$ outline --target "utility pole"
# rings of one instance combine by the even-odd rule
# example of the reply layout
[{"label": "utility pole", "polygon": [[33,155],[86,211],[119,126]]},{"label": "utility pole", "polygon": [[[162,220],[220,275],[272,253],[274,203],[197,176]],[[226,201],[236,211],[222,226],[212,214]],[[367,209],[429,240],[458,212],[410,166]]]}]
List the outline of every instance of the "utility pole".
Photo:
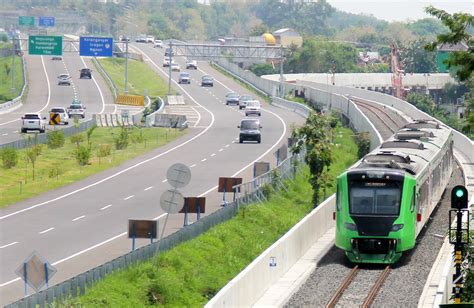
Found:
[{"label": "utility pole", "polygon": [[129,56],[128,51],[129,37],[125,37],[125,44],[126,48],[125,55],[125,81],[124,94],[128,94],[128,58]]},{"label": "utility pole", "polygon": [[169,46],[169,70],[168,87],[168,95],[171,95],[171,82],[172,66],[173,56],[172,41],[170,41]]},{"label": "utility pole", "polygon": [[13,93],[16,89],[15,84],[15,58],[16,54],[15,41],[15,36],[13,36],[12,39],[12,67],[11,71],[12,73],[11,90]]},{"label": "utility pole", "polygon": [[284,63],[283,49],[284,48],[280,47],[280,77],[279,92],[279,96],[282,98],[284,98],[283,81],[283,61]]}]

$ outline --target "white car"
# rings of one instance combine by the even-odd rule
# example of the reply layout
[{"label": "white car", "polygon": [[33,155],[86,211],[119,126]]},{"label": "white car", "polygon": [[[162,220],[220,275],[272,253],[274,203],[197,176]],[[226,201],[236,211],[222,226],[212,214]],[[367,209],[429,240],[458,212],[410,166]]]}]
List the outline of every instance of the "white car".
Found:
[{"label": "white car", "polygon": [[180,68],[179,64],[172,62],[171,65],[171,70],[174,71],[179,72],[180,70]]},{"label": "white car", "polygon": [[188,60],[186,63],[186,69],[197,69],[197,61],[195,60]]},{"label": "white car", "polygon": [[[164,59],[163,62],[163,67],[169,67],[170,65],[170,57],[169,59],[168,57]],[[175,64],[174,60],[171,59],[171,64]]]},{"label": "white car", "polygon": [[69,121],[69,117],[67,109],[64,107],[53,107],[50,111],[50,117],[52,113],[53,114],[58,114],[59,116],[59,124],[61,124],[68,125]]},{"label": "white car", "polygon": [[252,96],[248,95],[241,95],[239,99],[239,110],[244,109],[246,107],[247,101],[254,100],[254,98]]},{"label": "white car", "polygon": [[41,118],[41,114],[37,113],[26,113],[25,115],[21,117],[22,121],[21,130],[22,133],[26,133],[31,130],[36,130],[40,132],[40,133],[44,133],[45,132],[46,122],[46,117]]},{"label": "white car", "polygon": [[67,112],[68,110],[68,115],[70,118],[77,117],[85,118],[85,109],[87,108],[78,101],[73,101],[73,103],[68,107]]},{"label": "white car", "polygon": [[69,74],[60,74],[58,77],[58,85],[71,85],[71,78]]},{"label": "white car", "polygon": [[252,115],[252,114],[256,115],[261,116],[261,105],[259,101],[255,100],[250,100],[246,102],[245,113],[246,116]]},{"label": "white car", "polygon": [[154,47],[157,48],[163,48],[163,44],[162,40],[155,40],[154,43]]},{"label": "white car", "polygon": [[191,82],[190,74],[186,72],[182,72],[179,74],[179,78],[178,83],[181,84],[183,83],[190,84]]},{"label": "white car", "polygon": [[155,39],[154,36],[150,35],[147,35],[146,38],[146,42],[149,43],[154,43]]}]

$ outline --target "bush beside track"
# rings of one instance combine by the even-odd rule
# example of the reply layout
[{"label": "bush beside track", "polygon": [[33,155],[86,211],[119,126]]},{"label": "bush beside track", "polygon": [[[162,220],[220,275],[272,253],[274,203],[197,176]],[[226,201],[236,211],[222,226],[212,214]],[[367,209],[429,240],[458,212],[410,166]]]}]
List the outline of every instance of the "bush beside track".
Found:
[{"label": "bush beside track", "polygon": [[[287,181],[287,190],[272,193],[268,201],[242,208],[236,217],[215,227],[194,239],[172,249],[147,262],[140,263],[125,270],[114,273],[86,291],[86,295],[75,299],[70,299],[60,305],[93,307],[148,306],[202,306],[255,258],[305,216],[313,207],[311,202],[312,190],[308,182],[309,174],[308,168],[304,166],[293,181]],[[330,175],[334,178],[357,160],[357,148],[351,130],[338,127],[335,131],[334,163],[331,167]],[[335,190],[333,184],[327,191],[332,194]]]}]

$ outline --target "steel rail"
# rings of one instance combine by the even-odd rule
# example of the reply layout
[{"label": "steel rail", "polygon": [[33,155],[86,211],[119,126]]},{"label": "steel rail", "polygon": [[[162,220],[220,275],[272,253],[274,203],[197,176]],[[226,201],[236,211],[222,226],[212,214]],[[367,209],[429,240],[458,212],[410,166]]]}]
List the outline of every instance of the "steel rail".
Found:
[{"label": "steel rail", "polygon": [[328,308],[334,308],[337,303],[345,291],[351,283],[357,274],[359,269],[358,265],[356,265],[346,277],[336,291],[328,303],[325,307]]},{"label": "steel rail", "polygon": [[391,270],[390,266],[386,266],[382,273],[381,273],[372,287],[368,295],[362,305],[363,308],[369,308],[370,306],[373,302],[379,291],[389,274]]}]

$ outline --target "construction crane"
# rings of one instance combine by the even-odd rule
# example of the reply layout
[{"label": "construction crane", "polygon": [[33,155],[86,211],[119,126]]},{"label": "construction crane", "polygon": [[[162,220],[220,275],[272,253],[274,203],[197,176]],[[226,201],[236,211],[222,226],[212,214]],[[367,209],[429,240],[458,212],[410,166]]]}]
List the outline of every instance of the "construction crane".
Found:
[{"label": "construction crane", "polygon": [[392,42],[391,44],[390,42],[391,54],[391,65],[392,77],[391,82],[392,80],[393,95],[398,98],[402,98],[405,96],[405,92],[403,86],[402,79],[404,72],[399,61],[398,56],[398,47],[396,43],[397,42]]}]

